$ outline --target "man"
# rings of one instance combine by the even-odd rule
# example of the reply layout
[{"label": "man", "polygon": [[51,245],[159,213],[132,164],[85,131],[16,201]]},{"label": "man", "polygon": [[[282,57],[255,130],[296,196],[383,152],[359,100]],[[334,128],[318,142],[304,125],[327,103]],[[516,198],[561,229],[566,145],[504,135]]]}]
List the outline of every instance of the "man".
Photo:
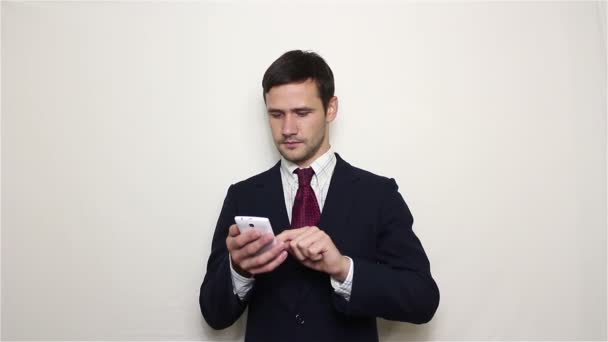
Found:
[{"label": "man", "polygon": [[[199,298],[202,314],[210,326],[221,330],[233,324],[248,305],[249,311],[244,341],[378,341],[376,317],[421,324],[428,322],[435,313],[439,300],[439,291],[431,275],[429,262],[419,241],[412,230],[413,219],[393,179],[385,178],[351,166],[332,150],[329,141],[329,124],[337,117],[338,99],[334,95],[333,73],[323,59],[315,53],[296,50],[285,53],[268,68],[263,78],[263,93],[273,137],[282,159],[269,170],[229,187],[212,241],[212,248]],[[234,223],[234,216],[257,216],[269,218],[276,236],[274,247],[260,254],[255,253],[274,239],[271,234],[263,235],[253,229],[242,234]]]}]

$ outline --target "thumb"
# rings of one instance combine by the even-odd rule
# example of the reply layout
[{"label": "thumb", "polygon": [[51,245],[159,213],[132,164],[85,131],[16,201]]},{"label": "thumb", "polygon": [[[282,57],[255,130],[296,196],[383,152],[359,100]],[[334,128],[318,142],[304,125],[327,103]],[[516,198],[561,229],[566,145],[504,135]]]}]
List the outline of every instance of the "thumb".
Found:
[{"label": "thumb", "polygon": [[229,236],[234,237],[240,235],[240,231],[237,226],[238,225],[234,224],[229,227]]}]

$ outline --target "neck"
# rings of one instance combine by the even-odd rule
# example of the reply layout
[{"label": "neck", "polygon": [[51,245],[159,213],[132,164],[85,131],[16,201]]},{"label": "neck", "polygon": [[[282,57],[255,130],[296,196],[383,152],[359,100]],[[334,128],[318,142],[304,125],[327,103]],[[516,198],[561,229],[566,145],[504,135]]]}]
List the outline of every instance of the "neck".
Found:
[{"label": "neck", "polygon": [[295,164],[297,164],[299,168],[308,168],[317,159],[328,151],[329,151],[330,147],[329,143],[324,143],[315,154],[314,156],[305,161],[300,162]]}]

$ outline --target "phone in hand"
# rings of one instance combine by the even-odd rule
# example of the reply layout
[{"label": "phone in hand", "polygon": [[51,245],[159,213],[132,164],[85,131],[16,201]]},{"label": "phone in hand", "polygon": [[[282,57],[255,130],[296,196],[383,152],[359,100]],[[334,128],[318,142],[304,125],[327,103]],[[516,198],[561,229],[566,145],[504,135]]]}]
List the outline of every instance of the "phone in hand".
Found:
[{"label": "phone in hand", "polygon": [[[235,221],[241,233],[251,230],[257,230],[264,234],[271,233],[274,237],[274,232],[272,229],[269,219],[265,217],[241,216],[235,216]],[[273,240],[261,248],[256,254],[256,256],[270,249],[274,246],[276,239]]]}]

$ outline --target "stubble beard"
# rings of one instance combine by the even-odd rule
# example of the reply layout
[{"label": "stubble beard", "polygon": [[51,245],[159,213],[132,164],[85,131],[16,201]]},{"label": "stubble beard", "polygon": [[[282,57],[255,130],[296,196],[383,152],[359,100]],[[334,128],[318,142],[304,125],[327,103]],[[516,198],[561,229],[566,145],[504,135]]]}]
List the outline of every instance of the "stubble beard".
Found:
[{"label": "stubble beard", "polygon": [[[288,155],[288,150],[284,151],[282,148],[278,148],[280,154],[287,160],[293,163],[297,164],[308,160],[314,156],[320,149],[323,143],[325,136],[325,132],[316,144],[311,146],[307,143],[310,141],[301,141],[304,149],[302,155]],[[285,149],[284,145],[279,145]]]}]

